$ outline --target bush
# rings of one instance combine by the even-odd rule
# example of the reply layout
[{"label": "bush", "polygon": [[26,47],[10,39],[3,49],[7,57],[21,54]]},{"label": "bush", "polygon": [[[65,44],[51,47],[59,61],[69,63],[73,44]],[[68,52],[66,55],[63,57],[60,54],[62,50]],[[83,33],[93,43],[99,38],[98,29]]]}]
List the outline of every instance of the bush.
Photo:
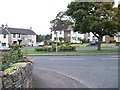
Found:
[{"label": "bush", "polygon": [[75,47],[69,46],[61,46],[59,49],[59,51],[75,51]]},{"label": "bush", "polygon": [[109,43],[116,43],[116,40],[110,40]]},{"label": "bush", "polygon": [[52,48],[50,47],[43,47],[39,48],[36,48],[35,51],[44,51],[48,52],[52,51]]},{"label": "bush", "polygon": [[8,73],[12,73],[12,72],[21,70],[21,68],[19,67],[17,67],[13,66],[15,67],[11,67],[9,68],[4,70],[4,72]]},{"label": "bush", "polygon": [[[58,51],[75,51],[75,47],[69,46],[59,46],[57,47]],[[38,51],[41,51],[52,52],[56,51],[56,47],[54,45],[52,48],[48,47],[37,48],[34,50]]]},{"label": "bush", "polygon": [[68,46],[72,43],[69,42],[65,42],[66,46]]},{"label": "bush", "polygon": [[22,51],[20,50],[18,45],[14,45],[13,47],[12,45],[10,51],[4,52],[2,54],[2,65],[0,65],[0,69],[3,70],[4,70],[10,67],[10,65],[16,63],[21,59],[22,59],[23,55]]}]

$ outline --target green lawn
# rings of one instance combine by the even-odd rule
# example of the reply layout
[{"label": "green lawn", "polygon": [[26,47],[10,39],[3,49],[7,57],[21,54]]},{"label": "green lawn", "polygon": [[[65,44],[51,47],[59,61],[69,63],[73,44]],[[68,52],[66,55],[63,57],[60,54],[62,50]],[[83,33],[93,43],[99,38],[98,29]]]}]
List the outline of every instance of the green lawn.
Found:
[{"label": "green lawn", "polygon": [[80,47],[85,47],[89,45],[89,43],[85,43],[83,44],[72,44],[69,46]]},{"label": "green lawn", "polygon": [[26,53],[27,51],[27,54],[73,54],[86,53],[108,53],[112,52],[110,53],[114,52],[118,52],[118,50],[99,50],[101,51],[97,50],[81,50],[77,51],[65,52],[56,52],[58,53],[54,52],[42,52],[38,51],[40,52],[33,50],[28,50],[24,51]]},{"label": "green lawn", "polygon": [[101,47],[105,47],[109,45],[107,43],[103,43],[102,42]]},{"label": "green lawn", "polygon": [[[85,47],[89,45],[89,43],[85,43],[83,44],[72,44],[69,46],[80,47]],[[102,42],[101,47],[105,47],[109,45],[107,43],[103,43]]]}]

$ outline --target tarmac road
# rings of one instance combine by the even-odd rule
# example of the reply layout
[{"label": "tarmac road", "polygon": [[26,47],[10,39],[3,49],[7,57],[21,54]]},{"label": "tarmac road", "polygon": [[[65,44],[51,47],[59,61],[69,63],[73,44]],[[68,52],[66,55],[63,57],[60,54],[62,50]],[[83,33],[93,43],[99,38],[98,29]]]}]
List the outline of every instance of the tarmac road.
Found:
[{"label": "tarmac road", "polygon": [[[61,75],[59,76],[58,73],[46,72],[49,70],[46,70],[47,69],[56,71],[61,73],[64,74],[71,76],[82,82],[83,84],[88,86],[92,88],[118,88],[118,56],[116,55],[100,55],[95,56],[29,56],[33,58],[34,66],[34,73],[33,73],[35,78],[33,79],[39,84],[35,84],[38,85],[34,87],[52,87],[50,88],[59,87],[71,87],[70,83],[66,84],[64,83],[69,82],[71,82],[73,88],[74,87],[78,87],[78,83],[76,81],[68,79],[70,77],[67,77],[66,78],[65,82],[64,79],[65,77],[61,76]],[[44,72],[41,68],[46,68],[45,70]],[[41,84],[45,86],[40,86]],[[63,78],[61,79],[60,77],[62,77]],[[36,81],[39,80],[41,81]],[[57,84],[56,82],[57,79]],[[73,83],[75,82],[76,84]],[[62,81],[60,80],[64,80]],[[63,83],[65,84],[62,84]]]},{"label": "tarmac road", "polygon": [[36,68],[35,66],[33,74],[33,88],[90,88],[79,81],[76,80],[72,78],[56,72],[40,68]]}]

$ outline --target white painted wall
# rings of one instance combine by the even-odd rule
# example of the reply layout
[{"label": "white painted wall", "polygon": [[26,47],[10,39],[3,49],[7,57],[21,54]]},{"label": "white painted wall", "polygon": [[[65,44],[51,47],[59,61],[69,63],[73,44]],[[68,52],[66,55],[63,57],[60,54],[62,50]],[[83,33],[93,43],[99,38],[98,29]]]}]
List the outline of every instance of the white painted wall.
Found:
[{"label": "white painted wall", "polygon": [[10,47],[8,45],[8,36],[7,34],[5,39],[4,36],[5,35],[0,34],[0,42],[1,40],[0,46],[2,46],[2,43],[6,43],[6,47]]},{"label": "white painted wall", "polygon": [[[114,40],[116,40],[116,42],[120,42],[120,37],[117,36],[114,36]],[[120,36],[120,32],[119,32],[115,35],[119,35]]]},{"label": "white painted wall", "polygon": [[54,39],[56,36],[55,32],[57,32],[57,38],[58,38],[57,42],[60,42],[59,38],[61,37],[64,38],[64,31],[62,30],[60,35],[60,31],[52,31],[52,41],[56,41],[55,42],[57,41]]},{"label": "white painted wall", "polygon": [[[78,38],[84,39],[84,34],[80,34],[77,32],[71,31],[69,37],[70,35],[70,41],[73,43],[80,43],[80,40]],[[62,30],[60,35],[60,31],[57,31],[56,30],[57,34],[58,40],[60,37],[64,38],[64,31]],[[54,34],[55,31],[54,31],[52,31],[52,41],[56,41],[54,39],[56,36],[55,32]],[[60,42],[59,39],[57,42]]]},{"label": "white painted wall", "polygon": [[71,31],[71,42],[74,43],[80,43],[80,40],[78,39],[84,39],[84,34],[81,34],[77,32]]},{"label": "white painted wall", "polygon": [[18,40],[22,40],[21,44],[24,45],[31,45],[36,46],[36,35],[20,35],[20,38],[18,33],[17,35],[16,33],[16,35],[14,39],[13,34],[10,34],[9,37],[11,37],[10,40],[12,45],[13,41],[17,41],[17,45],[18,43],[19,45]]}]

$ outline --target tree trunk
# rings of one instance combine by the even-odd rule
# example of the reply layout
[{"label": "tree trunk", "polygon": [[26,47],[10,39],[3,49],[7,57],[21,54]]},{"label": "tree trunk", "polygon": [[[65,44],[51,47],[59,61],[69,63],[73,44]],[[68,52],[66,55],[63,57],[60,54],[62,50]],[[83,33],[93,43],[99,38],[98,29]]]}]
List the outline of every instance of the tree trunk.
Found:
[{"label": "tree trunk", "polygon": [[101,48],[102,36],[99,36],[98,41],[98,50],[101,50]]}]

